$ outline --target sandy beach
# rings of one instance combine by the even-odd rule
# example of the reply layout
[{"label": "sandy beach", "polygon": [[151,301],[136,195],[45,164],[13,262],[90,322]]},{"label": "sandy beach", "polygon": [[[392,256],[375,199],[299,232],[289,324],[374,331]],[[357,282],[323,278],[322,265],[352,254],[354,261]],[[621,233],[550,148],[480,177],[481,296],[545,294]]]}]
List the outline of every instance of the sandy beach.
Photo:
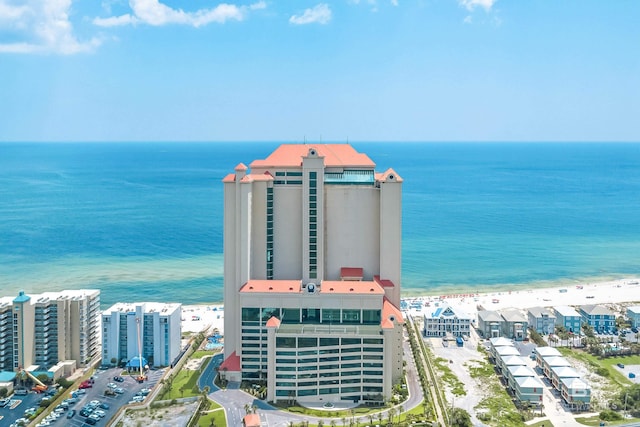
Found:
[{"label": "sandy beach", "polygon": [[605,304],[616,305],[620,308],[640,302],[640,278],[627,278],[623,279],[592,283],[582,283],[553,287],[534,288],[518,287],[512,291],[479,292],[472,294],[447,294],[436,296],[431,296],[404,298],[408,303],[417,300],[432,303],[439,301],[458,307],[470,314],[476,313],[478,309],[495,310],[510,308],[525,310],[532,307],[551,307],[564,305],[575,306],[591,304]]},{"label": "sandy beach", "polygon": [[182,308],[182,333],[188,332],[197,333],[206,329],[208,329],[208,334],[212,334],[216,328],[221,336],[224,334],[224,316],[223,305],[219,304],[212,304],[208,305],[184,305]]}]

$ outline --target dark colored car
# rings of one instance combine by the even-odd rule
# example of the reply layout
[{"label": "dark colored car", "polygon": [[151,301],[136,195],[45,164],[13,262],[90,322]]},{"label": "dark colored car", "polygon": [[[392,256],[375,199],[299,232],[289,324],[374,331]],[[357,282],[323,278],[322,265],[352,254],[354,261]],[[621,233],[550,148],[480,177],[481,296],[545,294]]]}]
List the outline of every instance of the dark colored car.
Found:
[{"label": "dark colored car", "polygon": [[119,382],[124,382],[124,378],[120,376],[114,376],[113,379],[114,381]]},{"label": "dark colored car", "polygon": [[69,419],[73,417],[74,417],[74,416],[76,412],[76,410],[75,409],[71,409],[67,414],[67,418]]}]

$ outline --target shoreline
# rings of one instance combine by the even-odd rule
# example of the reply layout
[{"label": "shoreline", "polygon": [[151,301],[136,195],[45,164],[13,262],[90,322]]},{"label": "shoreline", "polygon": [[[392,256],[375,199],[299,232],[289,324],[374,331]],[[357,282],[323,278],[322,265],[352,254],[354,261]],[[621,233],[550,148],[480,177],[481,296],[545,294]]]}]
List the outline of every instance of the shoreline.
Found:
[{"label": "shoreline", "polygon": [[499,292],[518,291],[533,289],[552,289],[576,286],[577,285],[588,285],[621,281],[636,281],[640,280],[640,276],[632,274],[612,274],[603,276],[588,276],[572,278],[564,278],[517,283],[485,284],[471,285],[449,284],[439,285],[422,289],[415,287],[411,287],[403,286],[401,298],[414,298],[424,296],[435,296],[457,294],[467,294],[478,293],[482,294]]}]

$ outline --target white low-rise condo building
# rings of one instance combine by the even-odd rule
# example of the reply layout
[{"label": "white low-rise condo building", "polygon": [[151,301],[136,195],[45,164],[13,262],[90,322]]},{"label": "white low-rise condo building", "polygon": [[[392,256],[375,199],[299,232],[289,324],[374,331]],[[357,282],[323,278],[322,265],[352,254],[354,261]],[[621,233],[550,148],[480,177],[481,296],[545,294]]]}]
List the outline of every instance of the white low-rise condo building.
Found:
[{"label": "white low-rise condo building", "polygon": [[28,295],[21,291],[17,297],[0,297],[0,371],[17,371],[21,369],[48,371],[62,361],[68,361],[75,366],[86,366],[100,355],[100,290],[66,290],[65,291]]},{"label": "white low-rise condo building", "polygon": [[169,366],[179,354],[181,349],[181,304],[175,303],[167,303],[141,302],[139,303],[118,303],[102,312],[103,335],[102,354],[103,364],[109,364],[116,365],[125,363],[141,355],[149,366]]},{"label": "white low-rise condo building", "polygon": [[443,306],[433,307],[429,311],[424,314],[424,328],[423,332],[425,337],[441,337],[450,336],[461,337],[470,335],[470,328],[472,317],[460,308],[444,304]]},{"label": "white low-rise condo building", "polygon": [[249,168],[240,163],[224,180],[224,237],[225,359],[219,369],[221,375],[230,381],[251,380],[265,383],[268,401],[329,402],[347,401],[382,402],[392,397],[392,386],[402,380],[402,330],[404,322],[400,310],[401,252],[401,207],[402,179],[391,169],[378,173],[372,160],[347,144],[287,144],[279,147],[265,159],[252,161]]}]

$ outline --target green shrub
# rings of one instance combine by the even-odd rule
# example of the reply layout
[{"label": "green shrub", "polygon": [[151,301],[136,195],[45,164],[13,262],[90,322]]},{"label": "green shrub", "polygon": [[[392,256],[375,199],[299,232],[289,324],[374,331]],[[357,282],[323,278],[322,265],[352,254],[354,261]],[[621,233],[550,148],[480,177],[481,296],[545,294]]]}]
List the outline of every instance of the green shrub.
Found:
[{"label": "green shrub", "polygon": [[604,411],[600,412],[599,417],[602,420],[607,421],[611,421],[622,420],[623,418],[621,414],[612,410],[602,410]]},{"label": "green shrub", "polygon": [[609,370],[603,367],[600,367],[596,369],[595,373],[599,375],[604,377],[608,377],[610,374]]}]

